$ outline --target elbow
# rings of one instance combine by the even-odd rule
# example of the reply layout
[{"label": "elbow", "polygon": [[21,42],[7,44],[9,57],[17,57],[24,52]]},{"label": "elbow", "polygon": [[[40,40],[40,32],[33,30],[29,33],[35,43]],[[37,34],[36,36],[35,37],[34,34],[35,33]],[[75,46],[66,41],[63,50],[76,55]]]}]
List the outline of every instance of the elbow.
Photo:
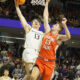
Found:
[{"label": "elbow", "polygon": [[70,35],[67,37],[69,41],[71,39],[71,35]]},{"label": "elbow", "polygon": [[46,17],[47,16],[43,15],[43,18],[46,19]]},{"label": "elbow", "polygon": [[49,17],[47,13],[45,14],[43,14],[43,18],[46,19]]}]

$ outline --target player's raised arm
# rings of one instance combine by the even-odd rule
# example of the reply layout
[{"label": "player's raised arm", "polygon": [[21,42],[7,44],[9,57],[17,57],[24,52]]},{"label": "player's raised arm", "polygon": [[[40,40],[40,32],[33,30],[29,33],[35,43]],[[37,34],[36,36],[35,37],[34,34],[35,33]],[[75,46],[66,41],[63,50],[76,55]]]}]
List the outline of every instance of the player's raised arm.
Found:
[{"label": "player's raised arm", "polygon": [[23,15],[22,14],[18,5],[17,6],[15,2],[15,6],[16,8],[17,14],[23,26],[26,33],[31,29],[31,27],[27,22]]},{"label": "player's raised arm", "polygon": [[48,23],[48,15],[49,17],[48,9],[48,5],[50,1],[51,0],[46,0],[45,8],[44,11],[43,15],[44,23],[45,33],[49,32],[50,31],[50,27]]},{"label": "player's raised arm", "polygon": [[59,38],[61,41],[66,41],[70,39],[71,37],[70,33],[67,27],[67,23],[66,25],[67,19],[65,18],[63,18],[61,24],[64,28],[65,32],[65,35],[60,35]]},{"label": "player's raised arm", "polygon": [[1,76],[0,79],[1,80],[2,80]]}]

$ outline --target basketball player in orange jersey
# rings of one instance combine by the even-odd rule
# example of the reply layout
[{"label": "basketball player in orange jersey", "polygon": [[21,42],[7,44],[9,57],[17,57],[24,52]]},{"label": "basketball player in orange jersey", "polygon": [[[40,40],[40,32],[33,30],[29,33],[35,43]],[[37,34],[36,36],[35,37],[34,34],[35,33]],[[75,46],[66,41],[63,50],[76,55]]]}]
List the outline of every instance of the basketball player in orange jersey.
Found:
[{"label": "basketball player in orange jersey", "polygon": [[[59,22],[53,25],[53,26],[50,31],[48,29],[49,32],[46,33],[43,38],[41,47],[40,52],[33,68],[32,71],[31,75],[30,80],[36,80],[39,78],[37,77],[41,75],[42,80],[51,80],[51,77],[55,66],[56,54],[56,50],[57,46],[59,46],[60,45],[62,41],[66,41],[70,39],[71,38],[70,33],[67,27],[66,22],[67,24],[67,19],[63,16],[59,16],[59,21],[58,19]],[[47,27],[49,26],[48,21],[48,14],[45,13],[48,13],[48,5],[50,0],[47,0],[45,7],[44,18],[44,26],[48,26]],[[62,30],[63,27],[65,31],[65,34],[64,35],[60,34],[59,34]]]},{"label": "basketball player in orange jersey", "polygon": [[[24,17],[21,12],[18,5],[15,4],[17,13],[20,20],[22,24],[22,25],[24,28],[26,36],[24,48],[25,48],[23,52],[22,58],[25,64],[25,67],[27,74],[24,78],[23,80],[26,80],[27,75],[30,75],[30,72],[33,65],[36,60],[37,56],[38,58],[38,53],[39,53],[42,40],[43,36],[43,32],[39,31],[40,25],[40,23],[38,19],[34,19],[32,22],[32,27],[29,25]],[[49,31],[48,30],[47,26],[46,28],[45,26],[45,32]]]},{"label": "basketball player in orange jersey", "polygon": [[4,70],[4,74],[1,78],[0,76],[0,80],[11,80],[11,78],[9,76],[9,70],[7,69]]}]

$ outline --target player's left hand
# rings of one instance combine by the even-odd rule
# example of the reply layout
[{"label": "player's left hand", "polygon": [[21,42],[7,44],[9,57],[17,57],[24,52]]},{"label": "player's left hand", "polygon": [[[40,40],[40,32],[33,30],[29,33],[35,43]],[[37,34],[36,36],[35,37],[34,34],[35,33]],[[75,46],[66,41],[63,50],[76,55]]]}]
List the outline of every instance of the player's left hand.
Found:
[{"label": "player's left hand", "polygon": [[67,19],[65,18],[63,18],[61,22],[62,26],[63,25],[67,23]]}]

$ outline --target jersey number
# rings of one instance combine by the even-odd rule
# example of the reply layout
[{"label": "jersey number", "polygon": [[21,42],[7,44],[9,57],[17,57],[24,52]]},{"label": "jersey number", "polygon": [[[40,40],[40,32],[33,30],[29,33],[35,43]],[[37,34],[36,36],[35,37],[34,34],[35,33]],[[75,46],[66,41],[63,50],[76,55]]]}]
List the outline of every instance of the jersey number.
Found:
[{"label": "jersey number", "polygon": [[40,37],[40,35],[36,34],[35,35],[35,39],[39,39]]}]

